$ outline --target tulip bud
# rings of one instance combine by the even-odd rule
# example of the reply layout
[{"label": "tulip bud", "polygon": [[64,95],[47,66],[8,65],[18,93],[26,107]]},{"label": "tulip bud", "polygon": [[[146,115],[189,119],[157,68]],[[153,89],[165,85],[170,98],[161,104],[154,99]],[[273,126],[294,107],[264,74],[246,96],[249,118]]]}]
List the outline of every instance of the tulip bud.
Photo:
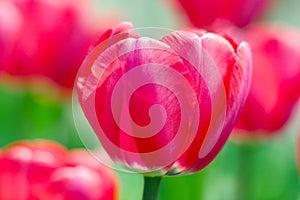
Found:
[{"label": "tulip bud", "polygon": [[75,88],[84,113],[106,152],[112,161],[120,165],[125,169],[136,172],[174,175],[182,173],[193,173],[203,168],[210,163],[223,147],[232,129],[247,96],[251,77],[251,59],[250,50],[247,44],[243,42],[238,44],[219,35],[196,29],[170,32],[162,34],[165,30],[144,29],[143,31],[162,36],[158,38],[143,37],[139,32],[132,29],[131,24],[126,23],[107,31],[87,56],[79,71]]}]

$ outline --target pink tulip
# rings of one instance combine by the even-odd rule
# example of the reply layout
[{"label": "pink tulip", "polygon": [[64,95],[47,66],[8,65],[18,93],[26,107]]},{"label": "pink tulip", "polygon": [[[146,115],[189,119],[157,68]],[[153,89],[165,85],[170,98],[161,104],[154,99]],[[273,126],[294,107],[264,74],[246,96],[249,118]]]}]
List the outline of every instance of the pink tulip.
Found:
[{"label": "pink tulip", "polygon": [[85,151],[79,150],[69,152],[59,145],[53,142],[39,141],[37,142],[22,142],[14,144],[5,149],[0,160],[0,199],[7,200],[39,199],[48,200],[79,200],[83,199],[100,200],[116,199],[117,191],[117,184],[116,179],[112,172],[100,164]]},{"label": "pink tulip", "polygon": [[300,31],[288,27],[263,24],[254,26],[246,31],[244,39],[250,44],[253,51],[253,78],[249,96],[237,124],[237,128],[249,131],[252,131],[250,135],[258,134],[257,130],[261,130],[266,134],[271,134],[283,127],[289,118],[299,98],[300,92],[300,53],[299,49],[300,45]]},{"label": "pink tulip", "polygon": [[178,3],[179,7],[185,12],[189,19],[192,24],[197,27],[205,27],[209,26],[217,19],[227,20],[240,27],[246,26],[248,24],[259,17],[273,1],[267,0],[246,0],[242,1],[238,0],[208,0],[210,1],[204,0],[173,0]]},{"label": "pink tulip", "polygon": [[176,31],[168,34],[158,40],[147,37],[141,37],[131,29],[132,25],[128,23],[124,23],[100,36],[99,43],[87,56],[79,72],[77,82],[77,89],[80,103],[85,114],[104,148],[112,160],[128,169],[143,173],[154,172],[158,174],[164,174],[173,175],[181,173],[193,173],[203,168],[210,163],[222,148],[228,137],[233,127],[246,98],[248,92],[251,74],[251,60],[250,51],[247,44],[243,42],[238,44],[217,34],[209,33],[203,30],[194,30]]},{"label": "pink tulip", "polygon": [[103,23],[106,18],[96,13],[90,0],[68,0],[64,1],[54,0],[9,0],[0,3],[6,6],[0,8],[0,46],[6,57],[0,61],[0,70],[14,76],[27,77],[37,77],[35,76],[45,77],[53,81],[64,88],[72,88],[76,75],[78,69],[87,52],[89,47],[100,33],[105,29],[110,22]]}]

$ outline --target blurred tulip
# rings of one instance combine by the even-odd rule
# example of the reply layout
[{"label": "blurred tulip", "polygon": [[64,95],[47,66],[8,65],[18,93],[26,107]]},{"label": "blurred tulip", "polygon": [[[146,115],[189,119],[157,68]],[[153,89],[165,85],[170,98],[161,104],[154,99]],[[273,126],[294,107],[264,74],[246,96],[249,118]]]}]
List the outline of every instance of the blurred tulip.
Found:
[{"label": "blurred tulip", "polygon": [[61,146],[53,142],[47,141],[27,142],[23,141],[12,145],[5,149],[0,160],[0,199],[7,200],[31,199],[56,200],[83,200],[87,199],[94,200],[112,200],[117,198],[117,182],[115,177],[111,171],[100,164],[87,152],[83,150],[76,150],[69,152]]},{"label": "blurred tulip", "polygon": [[112,23],[114,19],[108,19],[96,13],[91,0],[68,0],[64,1],[54,0],[6,0],[0,2],[0,45],[1,49],[0,58],[0,69],[10,75],[14,75],[22,77],[30,77],[41,76],[52,80],[56,83],[64,88],[72,88],[77,71],[88,50],[89,46],[94,43],[95,38]]},{"label": "blurred tulip", "polygon": [[257,130],[262,130],[266,134],[271,134],[283,127],[289,118],[299,98],[300,92],[300,31],[288,27],[263,24],[254,26],[246,31],[244,39],[251,45],[253,56],[253,78],[249,96],[237,124],[237,128],[248,131],[252,131],[250,135],[258,134]]},{"label": "blurred tulip", "polygon": [[268,0],[246,0],[242,1],[238,0],[209,0],[211,1],[203,0],[172,0],[176,2],[181,8],[185,12],[189,19],[192,24],[197,27],[205,27],[209,26],[217,19],[221,19],[228,20],[237,26],[244,27],[257,18],[269,7],[271,3],[274,3],[274,1]]},{"label": "blurred tulip", "polygon": [[7,1],[0,1],[0,49],[1,47],[0,56],[0,75],[2,70],[3,70],[5,65],[7,65],[8,57],[9,52],[13,49],[13,44],[17,38],[21,28],[21,17],[16,6],[10,1],[6,0]]},{"label": "blurred tulip", "polygon": [[251,60],[250,51],[247,44],[243,42],[239,44],[216,34],[194,29],[169,33],[159,40],[146,37],[140,37],[132,28],[132,24],[124,23],[113,29],[109,30],[100,37],[99,43],[89,54],[79,70],[77,88],[80,102],[85,115],[108,154],[115,162],[122,165],[131,170],[142,173],[153,172],[160,174],[176,175],[182,173],[193,173],[203,168],[210,163],[222,148],[230,133],[247,96],[251,78]]}]

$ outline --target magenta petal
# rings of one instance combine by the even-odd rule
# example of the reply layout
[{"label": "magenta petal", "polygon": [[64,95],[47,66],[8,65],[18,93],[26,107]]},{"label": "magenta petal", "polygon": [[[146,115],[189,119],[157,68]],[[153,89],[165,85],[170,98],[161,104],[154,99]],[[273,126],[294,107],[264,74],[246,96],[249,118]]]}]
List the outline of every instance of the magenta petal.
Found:
[{"label": "magenta petal", "polygon": [[[177,32],[166,37],[162,40],[171,46],[184,59],[190,62],[193,66],[197,68],[199,73],[202,77],[207,87],[199,88],[199,92],[200,112],[201,118],[209,118],[210,120],[207,125],[203,125],[199,130],[194,142],[188,151],[184,154],[179,162],[180,167],[191,168],[193,165],[193,171],[205,167],[218,153],[226,141],[231,131],[247,95],[249,86],[251,67],[251,57],[249,47],[243,43],[238,48],[235,54],[235,50],[227,40],[217,35],[209,33],[204,35],[201,33],[199,37],[190,33],[184,32]],[[202,108],[208,107],[212,108],[211,113]],[[208,92],[210,96],[204,96],[204,94]]]},{"label": "magenta petal", "polygon": [[[192,78],[178,56],[164,43],[148,38],[133,39],[129,38],[113,45],[100,55],[92,68],[93,76],[95,80],[99,80],[96,85],[94,81],[91,86],[86,87],[90,94],[82,103],[85,113],[102,143],[111,157],[115,160],[121,160],[130,166],[134,165],[141,168],[159,168],[164,167],[174,161],[177,158],[169,159],[170,155],[178,157],[177,152],[170,153],[170,151],[178,151],[181,149],[173,143],[182,143],[189,135],[183,134],[175,137],[177,130],[189,125],[184,123],[179,128],[180,114],[180,110],[177,103],[186,102],[184,106],[193,112],[196,100],[195,98],[188,98],[194,89],[194,85],[190,86],[181,75],[174,74],[182,74],[189,79]],[[117,82],[125,74],[134,76],[137,78],[122,79],[124,83],[121,87],[125,87],[118,94],[115,106],[117,114],[115,114],[110,110],[114,87],[117,87]],[[152,152],[160,149],[163,153],[159,155],[163,158],[157,161],[157,156],[152,155]],[[184,100],[179,99],[171,93],[180,93],[181,98],[187,98]],[[93,102],[94,98],[96,98],[95,111],[89,102]],[[158,125],[165,121],[167,121],[163,128],[156,129],[162,125]],[[94,92],[88,88],[99,86]],[[129,123],[129,119],[133,117],[133,122]],[[159,103],[160,107],[154,107],[154,105]],[[139,88],[134,85],[145,85]],[[143,155],[135,154],[132,153],[143,153]],[[157,133],[156,136],[148,134]],[[170,140],[172,140],[171,144],[167,145]],[[134,93],[129,92],[134,90],[137,89]],[[107,131],[110,135],[105,135]],[[126,110],[130,107],[130,111]],[[96,117],[94,113],[98,113]],[[100,122],[101,126],[96,122]]]},{"label": "magenta petal", "polygon": [[252,74],[252,65],[251,52],[249,47],[246,43],[242,42],[239,46],[237,50],[237,57],[231,73],[228,78],[229,78],[228,82],[230,86],[233,89],[231,94],[228,97],[228,102],[232,103],[227,105],[227,113],[226,122],[220,138],[217,143],[214,147],[209,153],[209,154],[199,160],[195,165],[192,170],[194,172],[198,171],[202,169],[211,162],[220,151],[226,142],[238,118],[245,103],[250,89]]}]

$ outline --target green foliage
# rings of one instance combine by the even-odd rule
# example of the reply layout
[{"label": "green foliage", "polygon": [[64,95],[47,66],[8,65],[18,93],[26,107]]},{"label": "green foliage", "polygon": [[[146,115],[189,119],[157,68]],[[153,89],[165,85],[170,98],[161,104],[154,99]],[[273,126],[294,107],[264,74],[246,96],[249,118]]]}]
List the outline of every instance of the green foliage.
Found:
[{"label": "green foliage", "polygon": [[3,85],[0,85],[0,146],[2,147],[17,140],[26,139],[52,139],[70,148],[73,147],[82,147],[82,145],[77,134],[72,118],[71,101],[62,102],[51,100],[51,94],[47,96],[35,93],[29,89],[23,88],[7,88]]},{"label": "green foliage", "polygon": [[[169,177],[163,178],[161,185],[159,196],[160,200],[168,199],[177,200],[203,199],[208,200],[239,200],[242,194],[244,200],[274,200],[289,199],[293,200],[299,197],[300,186],[297,174],[295,148],[296,135],[299,129],[298,124],[299,119],[295,116],[293,121],[278,135],[261,142],[256,142],[248,144],[239,144],[232,142],[227,143],[225,147],[213,162],[206,168],[200,172],[189,176]],[[4,146],[12,142],[23,139],[49,139],[57,141],[69,148],[83,147],[80,141],[72,118],[71,101],[71,97],[64,101],[50,100],[49,96],[38,94],[28,89],[7,88],[5,85],[0,85],[0,146]],[[118,172],[121,183],[121,200],[131,200],[140,199],[142,194],[143,179],[141,175]],[[239,191],[243,180],[247,180],[244,191]]]}]

